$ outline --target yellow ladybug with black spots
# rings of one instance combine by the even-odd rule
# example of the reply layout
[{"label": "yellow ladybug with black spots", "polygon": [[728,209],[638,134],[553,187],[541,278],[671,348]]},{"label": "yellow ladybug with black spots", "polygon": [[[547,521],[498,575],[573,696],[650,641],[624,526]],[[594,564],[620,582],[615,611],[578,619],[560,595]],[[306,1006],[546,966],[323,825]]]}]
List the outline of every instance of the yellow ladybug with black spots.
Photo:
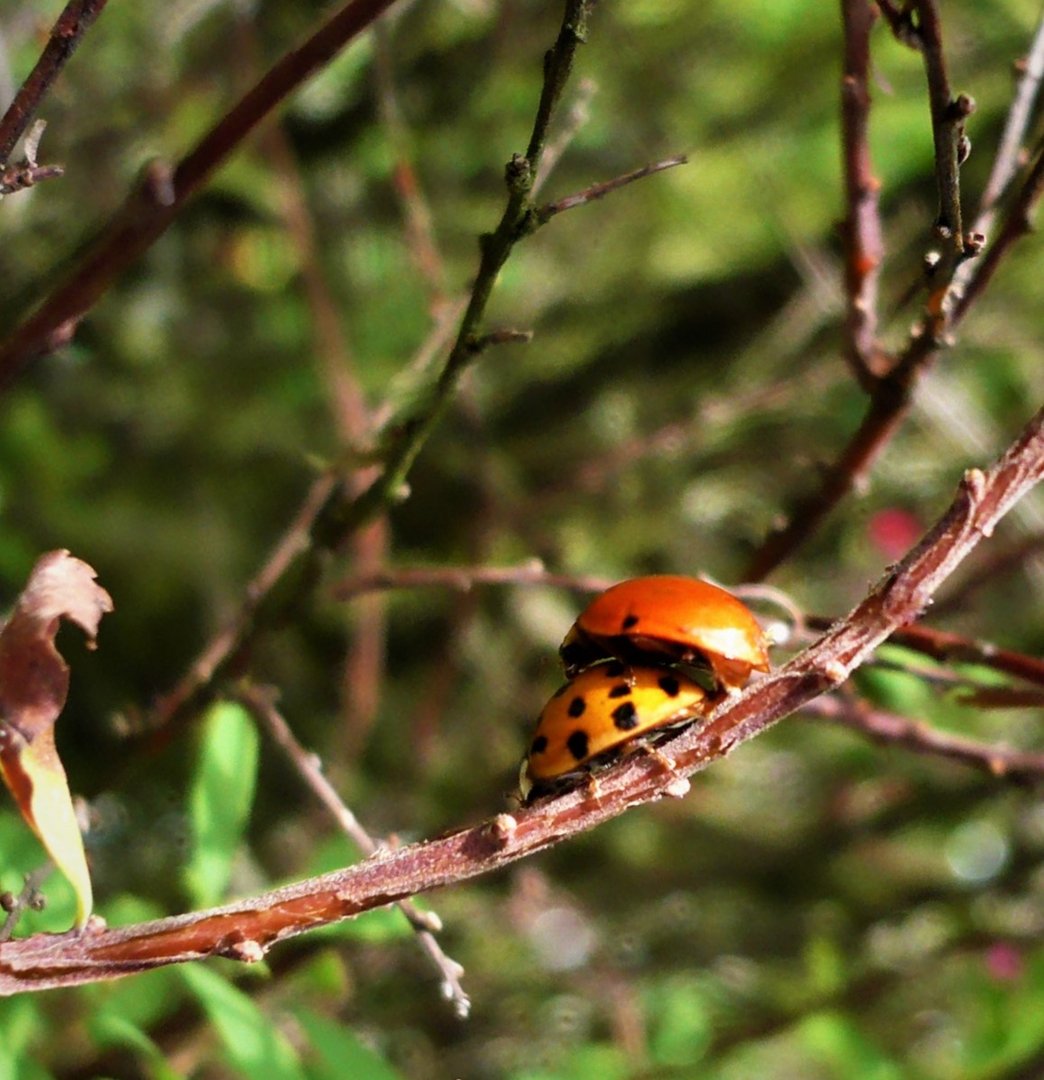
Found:
[{"label": "yellow ladybug with black spots", "polygon": [[615,660],[587,667],[556,692],[541,713],[520,773],[520,790],[523,802],[563,789],[582,776],[618,757],[637,741],[651,743],[646,733],[655,732],[657,736],[707,715],[723,695],[713,695],[683,673],[673,668],[628,666]]}]

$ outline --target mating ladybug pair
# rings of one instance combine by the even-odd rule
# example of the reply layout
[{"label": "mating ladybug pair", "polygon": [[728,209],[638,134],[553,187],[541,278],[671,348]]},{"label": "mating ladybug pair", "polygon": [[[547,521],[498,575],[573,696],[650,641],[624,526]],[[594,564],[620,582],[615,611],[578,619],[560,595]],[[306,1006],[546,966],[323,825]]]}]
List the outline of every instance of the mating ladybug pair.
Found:
[{"label": "mating ladybug pair", "polygon": [[638,736],[682,726],[710,712],[725,694],[744,686],[752,671],[769,671],[765,638],[755,618],[743,603],[721,588],[692,578],[665,575],[637,578],[619,583],[594,599],[580,615],[562,643],[560,653],[569,682],[559,689],[542,711],[520,774],[520,792],[525,803],[561,788],[620,753],[623,747]]}]

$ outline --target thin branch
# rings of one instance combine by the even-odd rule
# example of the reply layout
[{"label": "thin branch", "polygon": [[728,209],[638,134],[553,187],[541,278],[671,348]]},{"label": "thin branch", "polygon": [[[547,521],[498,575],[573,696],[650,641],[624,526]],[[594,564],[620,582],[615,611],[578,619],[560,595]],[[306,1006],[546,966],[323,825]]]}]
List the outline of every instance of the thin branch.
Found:
[{"label": "thin branch", "polygon": [[1044,410],[1040,411],[997,463],[987,471],[968,470],[948,511],[901,562],[889,570],[853,611],[789,664],[726,701],[712,716],[661,745],[659,755],[632,755],[600,776],[597,799],[585,786],[443,838],[375,854],[358,865],[223,907],[111,930],[92,925],[84,932],[34,936],[0,945],[0,995],[100,981],[170,964],[219,955],[246,962],[259,961],[273,944],[324,924],[498,869],[620,815],[626,810],[666,795],[683,796],[688,778],[823,693],[837,688],[887,637],[922,611],[940,585],[1027,491],[1044,478]]},{"label": "thin branch", "polygon": [[[241,687],[236,695],[285,754],[302,779],[335,820],[338,826],[367,857],[373,856],[382,848],[363,827],[326,777],[315,755],[308,753],[298,741],[289,725],[274,703],[274,695],[271,689],[256,687]],[[418,942],[441,976],[443,996],[450,1001],[460,1019],[466,1019],[470,1010],[470,1000],[461,983],[464,968],[445,954],[432,932],[441,929],[441,921],[434,912],[423,912],[407,899],[396,904],[417,935]]]},{"label": "thin branch", "polygon": [[573,62],[578,46],[587,40],[588,21],[598,0],[566,0],[564,17],[556,42],[544,57],[544,82],[533,128],[525,157],[528,163],[530,184],[539,171],[549,127],[571,73]]},{"label": "thin branch", "polygon": [[877,5],[897,40],[912,48],[918,48],[916,37],[916,31],[911,18],[911,4],[905,1],[901,7],[893,0],[877,0]]},{"label": "thin branch", "polygon": [[333,594],[337,599],[346,600],[370,591],[422,587],[440,587],[468,593],[477,585],[515,585],[538,584],[584,593],[602,592],[614,582],[607,578],[550,573],[539,560],[534,559],[519,565],[504,567],[471,566],[453,567],[404,567],[351,576],[334,587]]},{"label": "thin branch", "polygon": [[45,120],[40,119],[35,121],[25,136],[23,147],[23,157],[21,161],[13,164],[8,164],[0,170],[0,198],[8,194],[31,187],[43,180],[59,177],[65,173],[63,167],[56,165],[42,166],[38,164],[37,157],[40,141],[47,126]]},{"label": "thin branch", "polygon": [[199,142],[174,169],[156,163],[145,169],[140,181],[115,217],[87,247],[87,253],[71,273],[0,346],[0,390],[8,386],[28,362],[68,341],[80,320],[109,288],[115,278],[130,266],[165,232],[187,201],[271,111],[377,18],[395,0],[350,0],[312,35],[301,47],[286,54]]},{"label": "thin branch", "polygon": [[1044,533],[1035,533],[1002,547],[994,543],[982,559],[976,560],[976,565],[967,569],[961,581],[948,589],[945,595],[937,599],[933,607],[933,614],[937,619],[941,614],[966,609],[971,595],[987,586],[992,587],[1003,577],[1010,573],[1023,569],[1028,558],[1044,550]]},{"label": "thin branch", "polygon": [[[991,233],[998,206],[1022,164],[1023,146],[1035,109],[1037,98],[1044,75],[1044,13],[1042,13],[1027,56],[1020,64],[1021,74],[986,186],[981,197],[979,210],[974,226],[974,231],[986,237]],[[965,278],[975,263],[962,264],[958,272],[958,279]]]},{"label": "thin branch", "polygon": [[[409,494],[406,479],[414,461],[451,400],[466,369],[495,338],[479,336],[479,329],[496,280],[516,243],[538,227],[530,195],[533,175],[540,159],[515,155],[506,167],[507,204],[495,232],[482,237],[479,269],[447,359],[434,384],[405,417],[388,417],[379,473],[366,490],[358,495],[350,482],[324,483],[325,501],[317,510],[311,495],[280,547],[289,546],[288,558],[279,551],[270,559],[230,624],[211,642],[191,670],[154,711],[154,723],[166,724],[241,653],[261,623],[278,621],[288,604],[305,602],[319,577],[323,553],[338,549],[348,536]],[[545,59],[545,80],[529,147],[539,153],[554,106],[564,88],[563,73],[571,68],[573,55],[580,44],[594,0],[567,0],[561,29],[556,43]],[[272,599],[263,619],[260,614],[262,600]],[[294,586],[282,579],[296,573]]]},{"label": "thin branch", "polygon": [[53,863],[49,860],[40,867],[25,875],[23,888],[17,896],[10,893],[3,894],[1,906],[5,914],[2,925],[0,925],[0,942],[11,940],[12,935],[19,919],[26,910],[41,910],[45,903],[41,888],[42,884],[55,868]]},{"label": "thin branch", "polygon": [[877,341],[878,311],[878,284],[884,248],[879,209],[880,183],[873,171],[869,147],[870,83],[870,32],[875,21],[874,10],[866,0],[842,0],[842,20],[844,35],[844,67],[841,83],[841,136],[847,211],[843,227],[847,308],[846,329],[846,350],[849,363],[864,389],[871,389],[875,379],[887,371]]},{"label": "thin branch", "polygon": [[991,643],[973,640],[961,635],[918,624],[905,627],[891,638],[892,642],[914,650],[941,662],[958,662],[976,664],[1007,674],[1038,686],[1044,686],[1044,660],[1039,658],[997,647]]},{"label": "thin branch", "polygon": [[594,184],[583,190],[572,195],[547,203],[535,211],[535,219],[543,224],[559,213],[594,201],[635,181],[679,165],[688,163],[685,155],[678,155],[645,166],[633,171],[606,181]]},{"label": "thin branch", "polygon": [[1035,148],[1036,159],[1013,204],[1007,214],[1000,232],[982,256],[973,263],[962,294],[958,297],[954,310],[954,321],[959,320],[990,283],[998,268],[1016,242],[1030,233],[1033,228],[1033,216],[1044,191],[1044,140]]},{"label": "thin branch", "polygon": [[[278,177],[284,219],[291,240],[298,253],[304,292],[312,318],[315,362],[326,391],[330,410],[344,449],[363,445],[372,437],[373,417],[357,375],[356,363],[338,303],[329,284],[320,254],[316,227],[295,153],[282,121],[264,126],[260,136]],[[378,709],[384,672],[387,617],[383,599],[375,596],[358,608],[348,634],[348,644],[342,670],[342,716],[357,740],[370,729]],[[350,538],[350,557],[359,568],[379,567],[387,558],[388,528],[386,517],[380,515]],[[259,68],[257,32],[252,23],[240,21],[242,50]],[[373,466],[355,468],[346,481],[356,493],[364,490],[377,474]],[[383,19],[377,22],[376,30],[385,24]]]},{"label": "thin branch", "polygon": [[965,96],[954,98],[951,92],[942,43],[942,27],[936,0],[913,0],[911,8],[917,15],[917,38],[924,60],[928,86],[934,148],[936,180],[939,208],[936,226],[940,238],[946,243],[955,269],[964,249],[960,196],[959,167],[967,153],[962,143],[964,137],[964,122],[974,109],[974,103]]},{"label": "thin branch", "polygon": [[78,46],[84,34],[105,6],[107,0],[69,0],[51,30],[47,44],[33,69],[17,93],[0,122],[0,167],[6,165],[19,138],[25,133],[37,112],[44,97]]},{"label": "thin branch", "polygon": [[302,588],[307,588],[320,572],[310,535],[316,517],[338,482],[333,475],[323,474],[312,483],[295,516],[255,577],[246,588],[244,598],[235,614],[205,646],[173,689],[158,700],[150,710],[148,727],[155,729],[164,728],[200,698],[219,672],[227,669],[248,644],[262,619],[263,606],[268,603],[276,586],[287,581],[296,570]]},{"label": "thin branch", "polygon": [[[337,600],[349,600],[373,590],[427,587],[446,588],[466,593],[482,585],[541,585],[586,594],[598,593],[608,588],[616,580],[597,576],[564,574],[547,571],[538,559],[514,566],[408,567],[390,568],[371,573],[353,575],[334,586],[332,593]],[[940,662],[976,664],[1044,687],[1044,659],[1002,648],[993,644],[914,622],[895,631],[889,640]],[[837,620],[822,616],[804,614],[781,591],[758,585],[729,586],[735,594],[747,600],[763,600],[787,611],[799,634],[805,629],[825,633]]]},{"label": "thin branch", "polygon": [[41,166],[24,160],[0,169],[0,197],[33,187],[38,183],[49,179],[58,178],[64,175],[64,167],[59,165],[47,165]]},{"label": "thin branch", "polygon": [[[798,504],[784,528],[768,536],[751,561],[745,576],[750,581],[765,577],[816,532],[823,520],[850,491],[862,486],[909,411],[915,386],[931,367],[948,338],[938,339],[933,317],[916,327],[906,348],[887,375],[879,380],[862,423],[836,462],[824,472],[819,490]],[[1007,215],[1000,234],[983,256],[975,261],[968,286],[956,302],[949,317],[947,334],[962,321],[974,301],[982,295],[999,265],[1017,241],[1032,231],[1032,216],[1044,192],[1044,144]]]},{"label": "thin branch", "polygon": [[[964,94],[952,100],[942,50],[941,29],[935,0],[913,0],[900,11],[890,4],[878,4],[894,28],[904,27],[902,39],[923,52],[929,87],[939,203],[936,231],[945,249],[933,265],[930,291],[921,323],[915,327],[907,345],[886,374],[877,380],[865,418],[835,463],[825,471],[819,488],[792,509],[785,527],[769,535],[750,561],[745,577],[753,581],[769,574],[817,531],[824,519],[848,493],[865,483],[876,462],[905,420],[916,384],[936,360],[940,349],[952,343],[952,333],[974,299],[987,284],[995,264],[977,265],[967,294],[959,298],[953,284],[961,260],[978,251],[979,239],[974,237],[969,247],[962,232],[958,170],[967,148],[962,126],[975,105]],[[1019,232],[1013,225],[1010,239],[995,256],[994,263],[1003,258],[1012,242],[1027,231],[1028,223]]]},{"label": "thin branch", "polygon": [[983,771],[996,778],[1020,782],[1044,780],[1044,753],[1023,752],[940,731],[926,724],[885,711],[868,708],[863,704],[835,695],[825,695],[806,705],[801,712],[839,723],[883,744],[894,745],[922,754],[957,761]]}]

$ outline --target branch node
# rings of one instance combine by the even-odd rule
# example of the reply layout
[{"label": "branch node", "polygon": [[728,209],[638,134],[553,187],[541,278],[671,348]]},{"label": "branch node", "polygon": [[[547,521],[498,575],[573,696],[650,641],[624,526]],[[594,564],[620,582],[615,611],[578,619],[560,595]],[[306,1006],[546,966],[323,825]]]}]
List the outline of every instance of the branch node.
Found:
[{"label": "branch node", "polygon": [[986,479],[984,474],[980,468],[972,468],[965,471],[962,480],[962,484],[969,497],[973,502],[978,503],[982,498],[986,483]]},{"label": "branch node", "polygon": [[484,831],[487,839],[497,848],[502,848],[506,846],[517,829],[517,820],[511,814],[501,813],[487,823]]},{"label": "branch node", "polygon": [[664,794],[669,797],[679,799],[685,798],[691,789],[691,783],[687,777],[679,776],[670,782],[664,789]]},{"label": "branch node", "polygon": [[533,175],[531,163],[525,155],[518,153],[514,153],[505,168],[505,181],[511,194],[517,196],[525,196],[532,187]]},{"label": "branch node", "polygon": [[983,232],[977,231],[972,231],[966,234],[964,241],[964,255],[967,259],[979,255],[985,246],[987,241],[987,237]]},{"label": "branch node", "polygon": [[822,672],[829,685],[834,686],[838,686],[845,682],[849,676],[849,670],[847,666],[835,659],[830,659],[823,665]]},{"label": "branch node", "polygon": [[947,120],[964,120],[975,112],[977,106],[975,100],[969,95],[962,93],[950,102],[947,112]]}]

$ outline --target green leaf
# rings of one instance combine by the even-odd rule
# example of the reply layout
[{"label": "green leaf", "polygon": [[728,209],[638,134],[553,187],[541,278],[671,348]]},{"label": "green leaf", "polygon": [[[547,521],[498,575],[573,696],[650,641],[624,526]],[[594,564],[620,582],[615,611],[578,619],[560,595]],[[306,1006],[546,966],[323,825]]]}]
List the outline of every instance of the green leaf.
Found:
[{"label": "green leaf", "polygon": [[362,1043],[350,1028],[302,1007],[294,1013],[306,1034],[319,1060],[309,1069],[310,1075],[318,1080],[341,1080],[347,1076],[355,1080],[400,1080],[401,1075],[376,1052]]},{"label": "green leaf", "polygon": [[29,997],[14,997],[0,1001],[0,1080],[28,1080],[32,1078],[49,1076],[44,1069],[34,1066],[35,1071],[29,1072],[26,1065],[31,1059],[30,1047],[40,1033],[44,1023],[38,1001]]},{"label": "green leaf", "polygon": [[188,965],[180,973],[210,1019],[233,1066],[251,1080],[306,1080],[306,1075],[294,1050],[287,1039],[252,999],[215,972],[200,965]]},{"label": "green leaf", "polygon": [[233,858],[240,845],[249,817],[255,792],[258,758],[258,735],[250,715],[239,705],[223,702],[210,708],[204,723],[202,751],[189,801],[189,813],[194,849],[185,872],[186,883],[194,906],[205,907],[219,903],[224,897],[230,879]]},{"label": "green leaf", "polygon": [[807,1016],[797,1027],[800,1038],[817,1059],[841,1076],[857,1076],[866,1080],[899,1080],[904,1074],[903,1069],[883,1053],[849,1018],[838,1013],[826,1011]]},{"label": "green leaf", "polygon": [[149,1074],[152,1080],[179,1080],[180,1074],[168,1065],[162,1051],[143,1029],[129,1020],[113,1012],[106,1011],[90,1019],[89,1027],[93,1041],[99,1046],[116,1046],[135,1051],[150,1064]]}]

